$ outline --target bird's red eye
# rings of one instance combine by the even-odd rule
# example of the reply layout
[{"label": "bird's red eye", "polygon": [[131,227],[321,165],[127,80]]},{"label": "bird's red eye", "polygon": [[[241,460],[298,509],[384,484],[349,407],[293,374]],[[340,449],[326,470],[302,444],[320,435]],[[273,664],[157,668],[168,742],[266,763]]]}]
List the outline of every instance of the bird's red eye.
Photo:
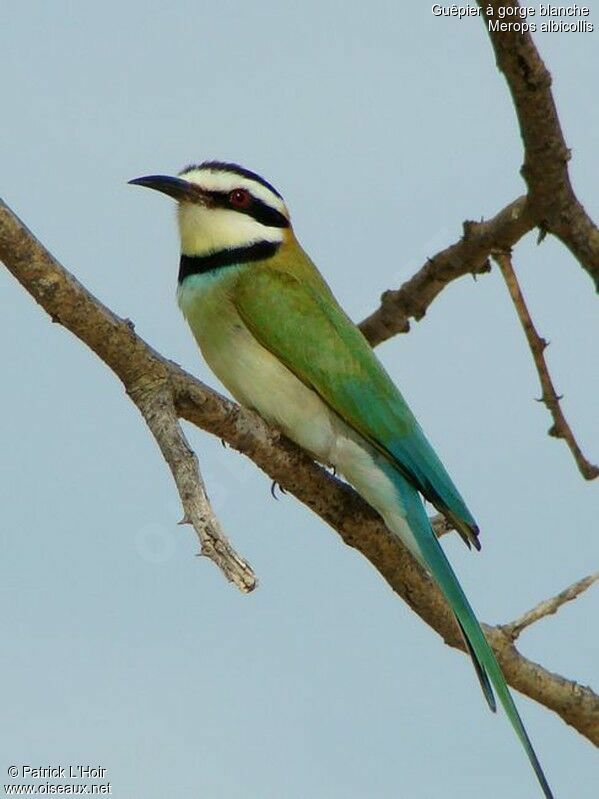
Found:
[{"label": "bird's red eye", "polygon": [[232,191],[229,195],[229,202],[232,207],[242,209],[246,208],[250,205],[251,201],[251,195],[247,190],[239,188]]}]

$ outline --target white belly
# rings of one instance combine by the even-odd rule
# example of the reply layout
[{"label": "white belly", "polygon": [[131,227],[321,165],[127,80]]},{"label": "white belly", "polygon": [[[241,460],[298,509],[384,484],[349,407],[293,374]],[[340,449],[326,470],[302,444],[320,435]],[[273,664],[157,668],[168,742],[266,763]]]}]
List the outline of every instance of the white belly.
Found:
[{"label": "white belly", "polygon": [[331,463],[331,453],[335,438],[335,416],[315,392],[306,386],[274,356],[257,342],[244,326],[233,331],[228,344],[220,346],[217,352],[212,352],[210,345],[200,346],[207,361],[217,376],[241,404],[254,409],[267,421],[276,427],[323,463]]}]

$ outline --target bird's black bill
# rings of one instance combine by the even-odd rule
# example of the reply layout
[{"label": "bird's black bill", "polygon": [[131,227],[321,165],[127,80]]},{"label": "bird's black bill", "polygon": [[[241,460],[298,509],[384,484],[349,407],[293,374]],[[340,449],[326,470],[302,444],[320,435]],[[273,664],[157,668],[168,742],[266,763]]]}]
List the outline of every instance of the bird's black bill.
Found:
[{"label": "bird's black bill", "polygon": [[198,202],[202,200],[203,194],[201,190],[198,186],[183,179],[177,177],[158,175],[152,175],[137,178],[129,181],[128,184],[142,186],[150,188],[166,194],[179,201]]}]

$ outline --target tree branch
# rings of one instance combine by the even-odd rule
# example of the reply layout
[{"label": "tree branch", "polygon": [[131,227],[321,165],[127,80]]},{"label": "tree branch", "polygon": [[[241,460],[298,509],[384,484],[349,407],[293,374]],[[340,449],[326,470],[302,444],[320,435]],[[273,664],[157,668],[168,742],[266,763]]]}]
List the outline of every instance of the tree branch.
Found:
[{"label": "tree branch", "polygon": [[200,471],[197,457],[191,448],[180,426],[171,388],[167,380],[148,384],[145,379],[136,384],[126,385],[127,393],[141,412],[159,447],[171,471],[183,506],[184,516],[179,524],[190,524],[198,536],[201,546],[201,554],[213,561],[228,579],[244,592],[252,591],[258,583],[251,568],[231,547],[211,506]]},{"label": "tree branch", "polygon": [[[564,243],[594,280],[599,292],[599,231],[575,196],[569,177],[567,164],[571,154],[565,143],[551,90],[551,78],[529,34],[514,30],[491,30],[488,22],[499,20],[498,7],[520,8],[518,0],[477,0],[482,10],[499,68],[507,81],[517,114],[525,155],[522,173],[528,187],[528,193],[505,208],[492,219],[481,223],[465,222],[463,239],[436,255],[397,290],[388,290],[382,295],[380,307],[360,324],[361,330],[373,346],[400,332],[408,332],[411,318],[422,319],[431,303],[447,284],[467,273],[479,274],[490,270],[489,257],[498,252],[508,253],[514,244],[535,226],[541,228],[540,240],[548,230]],[[543,389],[543,400],[555,420],[549,434],[566,441],[584,478],[590,480],[599,476],[599,468],[585,458],[563,414],[543,356],[546,343],[535,331],[512,270],[511,287],[503,267],[502,271],[526,333]]]},{"label": "tree branch", "polygon": [[388,290],[382,295],[380,307],[360,323],[360,329],[373,347],[398,333],[408,331],[410,317],[420,321],[437,295],[452,281],[467,274],[480,274],[490,271],[489,258],[494,250],[510,248],[536,225],[530,214],[526,197],[520,197],[504,208],[491,219],[479,222],[467,221],[463,222],[463,235],[460,240],[432,257],[408,280],[397,290]]},{"label": "tree branch", "polygon": [[595,583],[599,580],[599,572],[595,572],[594,574],[588,575],[567,588],[554,597],[542,601],[513,622],[502,626],[503,631],[509,636],[512,641],[516,640],[524,629],[532,624],[549,615],[555,614],[564,604],[575,599]]},{"label": "tree branch", "polygon": [[483,625],[484,631],[496,654],[507,681],[512,687],[531,698],[535,699],[539,696],[543,696],[542,704],[553,711],[597,747],[599,747],[599,696],[589,687],[566,679],[523,656],[500,626],[490,628]]},{"label": "tree branch", "polygon": [[[483,15],[499,68],[506,80],[514,103],[524,147],[524,162],[521,172],[527,184],[531,213],[537,225],[559,238],[593,279],[597,291],[599,291],[599,231],[577,198],[571,185],[567,165],[571,155],[564,139],[551,89],[552,79],[529,33],[515,30],[502,31],[490,29],[488,22],[499,19],[497,12],[499,7],[520,8],[519,0],[477,0]],[[494,16],[487,15],[488,6],[493,8]],[[508,19],[521,19],[511,15]]]},{"label": "tree branch", "polygon": [[[463,650],[463,642],[450,610],[437,587],[397,539],[389,533],[378,515],[348,486],[314,463],[304,452],[269,427],[255,414],[241,408],[209,388],[160,355],[133,332],[132,325],[114,315],[60,266],[5,205],[0,202],[0,257],[25,288],[51,316],[84,341],[132,390],[132,399],[140,403],[148,416],[161,416],[160,403],[173,404],[180,416],[223,439],[231,446],[246,455],[273,479],[307,505],[336,530],[346,544],[355,548],[368,559],[395,592],[401,597],[451,646]],[[552,673],[523,657],[502,627],[486,627],[486,632],[511,685],[557,713],[595,744],[599,746],[599,697],[590,689]],[[182,445],[177,433],[171,429],[165,435],[152,420],[151,426],[161,445]],[[150,412],[141,396],[154,394],[153,382],[159,385],[157,409]]]},{"label": "tree branch", "polygon": [[209,505],[197,462],[180,429],[172,398],[166,392],[169,376],[169,363],[137,336],[131,321],[121,319],[97,300],[43,248],[33,235],[0,199],[0,258],[23,286],[49,314],[53,320],[65,326],[93,350],[119,377],[150,428],[171,470],[181,497],[185,518],[191,522],[201,541],[201,553],[211,558],[229,579],[242,590],[249,591],[255,586],[255,577],[250,567],[234,552],[223,533]]},{"label": "tree branch", "polygon": [[544,355],[544,350],[548,347],[548,342],[538,334],[535,327],[526,304],[514,270],[509,252],[503,251],[494,254],[494,259],[499,266],[527,339],[538,374],[542,389],[541,401],[545,404],[551,414],[554,423],[548,432],[550,436],[563,439],[571,451],[579,470],[585,479],[591,480],[599,476],[599,467],[589,462],[583,454],[561,409],[560,398],[555,390]]},{"label": "tree branch", "polygon": [[[515,31],[489,31],[489,21],[498,19],[497,10],[499,6],[519,7],[517,0],[477,0],[482,12],[500,70],[506,79],[516,110],[525,152],[522,174],[527,184],[528,194],[517,199],[491,219],[484,222],[465,222],[462,239],[428,259],[418,272],[398,289],[384,292],[378,309],[360,323],[360,328],[373,347],[396,334],[409,331],[409,319],[421,320],[431,303],[447,284],[468,273],[480,274],[490,270],[488,259],[494,250],[509,250],[534,227],[539,227],[543,233],[550,232],[562,241],[592,278],[599,292],[599,231],[576,197],[570,182],[567,165],[571,155],[564,139],[551,90],[551,78],[529,34]],[[487,5],[493,6],[494,16],[486,16]]]}]

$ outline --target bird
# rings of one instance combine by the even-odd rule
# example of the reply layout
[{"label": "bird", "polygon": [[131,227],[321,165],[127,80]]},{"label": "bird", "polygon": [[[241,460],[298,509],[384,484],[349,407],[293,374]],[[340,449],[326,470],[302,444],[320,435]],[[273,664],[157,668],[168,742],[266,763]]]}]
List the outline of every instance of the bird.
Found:
[{"label": "bird", "polygon": [[234,163],[213,160],[187,166],[176,175],[147,175],[128,182],[160,192],[176,200],[181,247],[177,294],[178,304],[210,369],[241,405],[254,411],[311,455],[318,462],[335,468],[382,518],[390,533],[396,536],[436,582],[454,614],[489,708],[496,711],[496,693],[526,754],[547,799],[554,798],[496,658],[433,530],[423,500],[428,500],[443,514],[468,546],[480,550],[479,527],[401,393],[362,334],[336,300],[331,289],[296,237],[285,200],[275,187],[257,173]]}]

